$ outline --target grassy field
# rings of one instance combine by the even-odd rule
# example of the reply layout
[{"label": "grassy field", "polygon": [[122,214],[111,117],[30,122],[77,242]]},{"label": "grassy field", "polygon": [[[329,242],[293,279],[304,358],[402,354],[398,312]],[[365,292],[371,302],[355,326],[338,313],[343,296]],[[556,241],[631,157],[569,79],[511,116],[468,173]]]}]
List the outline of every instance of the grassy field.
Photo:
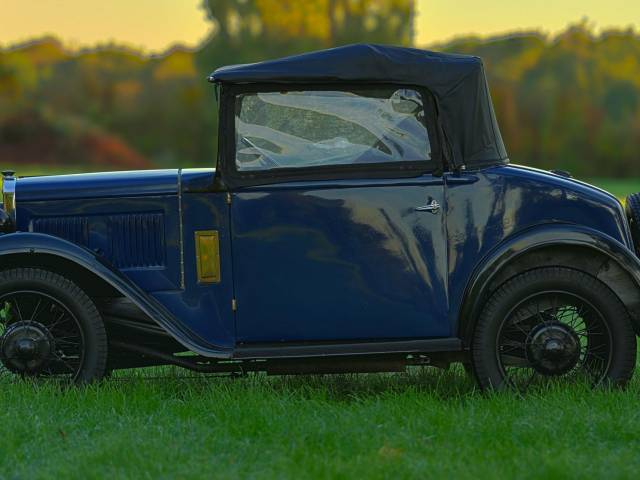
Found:
[{"label": "grassy field", "polygon": [[587,182],[606,190],[622,199],[632,193],[640,192],[640,178],[633,178],[629,179],[586,179]]},{"label": "grassy field", "polygon": [[[514,394],[482,395],[459,367],[450,370],[418,369],[405,374],[302,377],[191,378],[176,370],[163,371],[161,380],[154,369],[135,374],[127,372],[96,386],[64,389],[50,384],[0,383],[0,479],[97,478],[296,478],[455,478],[459,479],[492,478],[637,478],[640,471],[640,371],[626,391],[591,391],[581,387],[556,389],[520,397]],[[620,196],[640,189],[640,182],[614,182],[603,180],[596,182]]]},{"label": "grassy field", "polygon": [[640,469],[640,415],[638,405],[640,382],[636,379],[626,392],[594,392],[581,388],[553,390],[521,398],[513,394],[481,395],[461,370],[441,371],[426,369],[403,374],[324,377],[251,377],[240,379],[170,377],[162,380],[137,377],[111,380],[90,388],[70,389],[24,383],[3,386],[0,420],[0,477],[25,479],[68,478],[296,478],[395,478],[558,478],[636,478]]}]

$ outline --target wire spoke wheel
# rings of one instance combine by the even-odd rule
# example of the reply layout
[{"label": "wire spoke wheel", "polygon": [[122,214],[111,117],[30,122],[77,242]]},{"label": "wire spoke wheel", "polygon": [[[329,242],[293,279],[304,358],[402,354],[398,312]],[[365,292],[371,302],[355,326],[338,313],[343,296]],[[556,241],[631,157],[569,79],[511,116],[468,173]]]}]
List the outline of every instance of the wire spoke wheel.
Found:
[{"label": "wire spoke wheel", "polygon": [[606,376],[612,357],[612,344],[611,335],[604,317],[601,312],[585,299],[576,294],[560,291],[549,291],[535,294],[521,301],[507,314],[498,333],[496,355],[505,380],[511,387],[519,391],[526,391],[529,387],[569,381],[576,382],[587,382],[592,385],[599,385]]},{"label": "wire spoke wheel", "polygon": [[35,290],[19,290],[3,294],[0,298],[0,307],[2,311],[0,318],[0,380],[13,377],[32,378],[42,377],[68,379],[76,382],[82,368],[85,355],[85,341],[82,327],[78,319],[67,306],[57,299],[46,293]]},{"label": "wire spoke wheel", "polygon": [[596,278],[578,270],[562,267],[546,267],[527,271],[513,277],[500,286],[485,303],[474,333],[472,348],[472,359],[477,380],[483,389],[525,391],[557,385],[578,384],[588,387],[624,387],[633,375],[637,351],[635,334],[627,308],[610,289]]}]

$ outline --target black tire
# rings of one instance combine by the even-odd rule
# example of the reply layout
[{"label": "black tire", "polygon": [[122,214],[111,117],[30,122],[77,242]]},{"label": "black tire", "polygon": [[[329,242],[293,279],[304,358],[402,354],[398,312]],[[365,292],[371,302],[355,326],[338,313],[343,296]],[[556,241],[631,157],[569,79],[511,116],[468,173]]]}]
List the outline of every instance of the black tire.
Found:
[{"label": "black tire", "polygon": [[625,206],[626,214],[628,219],[633,241],[634,242],[636,254],[640,255],[640,193],[636,193],[628,196],[625,201]]},{"label": "black tire", "polygon": [[[20,376],[46,377],[54,376],[63,378],[79,384],[86,384],[99,380],[105,375],[108,351],[107,334],[100,314],[95,305],[82,289],[69,279],[50,271],[32,268],[18,268],[0,272],[0,297],[2,305],[9,304],[10,311],[16,311],[11,320],[5,320],[0,331],[3,339],[0,343],[0,379],[5,374],[16,374]],[[37,325],[36,337],[47,337],[47,354],[40,359],[42,366],[27,372],[18,368],[6,358],[4,339],[8,337],[7,332],[13,327],[32,324]],[[23,311],[18,312],[19,304],[30,299],[35,308],[22,306]],[[69,348],[78,353],[75,357],[64,357]],[[32,314],[27,312],[33,308]],[[17,309],[12,303],[18,304]]]},{"label": "black tire", "polygon": [[481,388],[497,390],[512,389],[522,391],[535,384],[544,384],[550,381],[574,381],[587,378],[592,385],[624,386],[632,376],[636,360],[636,338],[628,312],[616,295],[604,284],[588,274],[567,268],[551,267],[532,270],[518,275],[499,287],[485,304],[472,339],[472,359],[475,376]]}]

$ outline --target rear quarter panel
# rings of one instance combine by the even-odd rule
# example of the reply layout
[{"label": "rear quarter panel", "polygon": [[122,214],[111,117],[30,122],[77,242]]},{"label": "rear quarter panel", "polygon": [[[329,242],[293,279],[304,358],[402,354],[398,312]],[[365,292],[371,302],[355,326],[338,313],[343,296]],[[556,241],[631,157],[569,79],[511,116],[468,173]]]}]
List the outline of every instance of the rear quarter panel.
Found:
[{"label": "rear quarter panel", "polygon": [[541,171],[513,166],[502,166],[458,175],[452,174],[447,176],[446,186],[448,254],[448,268],[451,304],[449,317],[453,336],[457,332],[459,316],[467,285],[473,277],[476,267],[493,251],[509,238],[534,227],[546,224],[567,224],[582,225],[598,231],[629,247],[631,241],[623,210],[620,204],[613,196],[593,187]]}]

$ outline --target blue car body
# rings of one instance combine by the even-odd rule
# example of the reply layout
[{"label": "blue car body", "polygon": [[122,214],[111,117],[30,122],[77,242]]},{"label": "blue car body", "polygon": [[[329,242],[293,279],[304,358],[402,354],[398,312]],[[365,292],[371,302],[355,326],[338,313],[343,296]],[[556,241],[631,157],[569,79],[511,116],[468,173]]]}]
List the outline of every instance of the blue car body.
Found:
[{"label": "blue car body", "polygon": [[[460,316],[467,291],[482,268],[507,254],[550,243],[590,244],[620,258],[637,279],[639,274],[628,227],[620,202],[597,188],[553,174],[516,166],[500,166],[461,173],[405,179],[307,181],[237,189],[229,205],[226,192],[213,192],[215,170],[183,170],[22,178],[18,183],[18,232],[0,237],[0,249],[4,255],[24,251],[61,255],[96,271],[124,293],[136,292],[136,300],[149,313],[175,327],[185,345],[198,352],[228,357],[238,343],[389,340],[459,338]],[[220,232],[221,282],[204,285],[197,283],[194,234],[200,230]],[[431,198],[443,204],[443,211],[436,215],[413,210]]]},{"label": "blue car body", "polygon": [[[205,357],[222,359],[282,356],[300,357],[346,353],[465,351],[482,301],[513,264],[545,261],[532,253],[552,251],[570,263],[572,252],[590,252],[599,262],[590,268],[615,289],[637,322],[640,270],[625,212],[617,199],[606,192],[563,175],[512,165],[505,161],[465,161],[452,146],[448,163],[433,171],[412,171],[407,175],[359,173],[315,175],[252,182],[232,181],[225,142],[234,124],[225,120],[225,71],[213,80],[222,85],[221,134],[222,146],[217,169],[187,169],[20,178],[16,185],[15,232],[0,235],[0,261],[29,265],[72,265],[124,297],[186,350]],[[218,266],[215,281],[202,281],[198,240],[203,232],[215,232]],[[227,95],[236,95],[237,84],[231,80]],[[265,80],[257,76],[250,88],[259,88]]]}]

